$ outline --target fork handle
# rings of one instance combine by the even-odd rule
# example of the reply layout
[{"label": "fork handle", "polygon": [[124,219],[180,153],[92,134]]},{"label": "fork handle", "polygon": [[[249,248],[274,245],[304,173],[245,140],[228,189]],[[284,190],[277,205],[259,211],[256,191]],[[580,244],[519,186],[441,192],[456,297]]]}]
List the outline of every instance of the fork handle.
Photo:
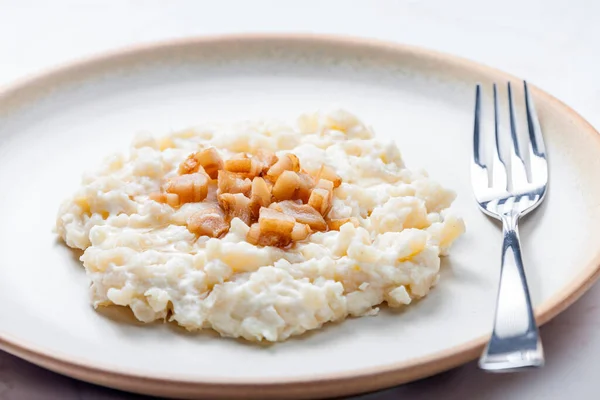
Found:
[{"label": "fork handle", "polygon": [[544,363],[544,356],[538,330],[533,312],[521,255],[521,249],[518,228],[519,214],[510,214],[502,216],[503,232],[502,262],[500,284],[497,299],[494,326],[491,338],[479,361],[479,366],[486,371],[504,372],[529,367],[541,367]]}]

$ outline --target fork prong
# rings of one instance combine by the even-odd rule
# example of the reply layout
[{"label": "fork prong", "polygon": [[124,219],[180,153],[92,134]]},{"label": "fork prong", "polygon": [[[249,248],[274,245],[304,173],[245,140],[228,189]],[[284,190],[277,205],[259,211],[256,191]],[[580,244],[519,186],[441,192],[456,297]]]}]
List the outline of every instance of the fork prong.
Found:
[{"label": "fork prong", "polygon": [[531,182],[538,184],[547,184],[548,172],[546,157],[546,151],[543,136],[535,107],[526,81],[523,81],[526,110],[529,139],[529,149],[531,169]]},{"label": "fork prong", "polygon": [[507,84],[509,111],[510,128],[511,132],[510,136],[512,144],[511,149],[511,172],[510,183],[513,188],[524,188],[528,181],[527,176],[527,168],[520,149],[518,137],[515,120],[515,115],[513,99],[511,87],[511,83],[509,81]]},{"label": "fork prong", "polygon": [[526,81],[523,81],[524,88],[527,117],[528,128],[529,132],[529,137],[532,148],[535,155],[541,157],[545,157],[546,153],[544,142],[539,122],[533,101],[530,94],[528,86]]},{"label": "fork prong", "polygon": [[494,115],[494,147],[492,167],[492,187],[497,189],[508,190],[507,183],[507,176],[505,164],[501,154],[499,135],[499,110],[497,90],[496,84],[494,82],[493,87]]},{"label": "fork prong", "polygon": [[481,138],[481,86],[477,85],[475,92],[475,120],[473,124],[473,161],[471,164],[471,182],[473,183],[473,187],[481,189],[490,187],[490,179],[488,173],[488,169],[483,156],[481,148],[482,147]]},{"label": "fork prong", "polygon": [[482,150],[481,135],[481,89],[480,84],[476,86],[475,110],[473,140],[473,156],[471,172],[471,178],[473,187],[482,189],[490,187],[490,182],[487,165],[484,160],[485,158]]},{"label": "fork prong", "polygon": [[479,84],[476,87],[475,114],[474,121],[473,152],[474,161],[478,166],[482,168],[487,168],[482,158],[481,149],[481,133],[480,128],[481,122],[480,118],[481,114],[481,88]]}]

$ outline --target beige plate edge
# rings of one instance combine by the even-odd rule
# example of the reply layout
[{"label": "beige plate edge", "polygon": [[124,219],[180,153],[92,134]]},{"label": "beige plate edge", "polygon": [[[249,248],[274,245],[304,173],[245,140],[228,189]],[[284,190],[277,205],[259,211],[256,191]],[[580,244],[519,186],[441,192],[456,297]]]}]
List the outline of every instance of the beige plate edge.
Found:
[{"label": "beige plate edge", "polygon": [[[97,365],[83,359],[75,359],[40,348],[0,332],[0,348],[9,353],[56,372],[89,382],[139,393],[184,398],[275,398],[280,399],[330,397],[361,393],[392,386],[436,374],[475,359],[483,348],[488,337],[481,337],[456,347],[405,362],[391,364],[384,366],[322,376],[308,376],[290,379],[225,380],[221,378],[198,380],[185,380],[162,376],[152,376],[138,372],[121,370],[117,367]],[[36,76],[24,79],[8,87],[0,88],[0,100],[14,96],[32,86],[51,86],[54,81],[69,80],[79,69],[99,63],[105,64],[124,57],[131,58],[156,50],[170,47],[234,42],[279,41],[284,40],[308,43],[312,42],[343,46],[366,46],[384,51],[406,53],[435,60],[441,59],[458,67],[498,77],[498,81],[515,80],[515,77],[501,71],[461,58],[417,47],[375,40],[340,36],[301,34],[244,34],[188,38],[136,46],[88,58],[56,68]],[[572,304],[589,289],[600,275],[600,248],[598,254],[564,289],[536,308],[536,319],[540,325],[547,322]],[[600,152],[600,135],[586,120],[565,104],[543,91],[533,87],[535,97],[567,112],[577,127],[597,137]]]}]

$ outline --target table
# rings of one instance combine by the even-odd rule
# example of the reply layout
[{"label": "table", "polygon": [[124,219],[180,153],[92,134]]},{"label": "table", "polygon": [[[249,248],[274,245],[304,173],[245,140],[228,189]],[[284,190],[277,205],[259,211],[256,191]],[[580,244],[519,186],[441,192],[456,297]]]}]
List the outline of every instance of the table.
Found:
[{"label": "table", "polygon": [[[389,40],[427,47],[463,56],[498,68],[527,79],[570,105],[596,127],[600,125],[600,78],[598,67],[600,63],[600,25],[595,17],[600,15],[600,2],[543,0],[489,2],[473,0],[385,0],[373,1],[351,0],[328,0],[278,1],[274,0],[164,1],[155,0],[15,1],[0,0],[0,85],[9,84],[16,79],[77,58],[128,45],[195,35],[249,32],[308,32],[351,35]],[[596,360],[600,352],[600,286],[595,286],[578,302],[541,329],[548,363],[544,369],[520,374],[489,375],[479,371],[475,362],[430,378],[396,388],[359,397],[361,400],[422,399],[561,399],[565,398],[594,399],[597,385]],[[84,383],[49,372],[0,351],[0,399],[116,399],[145,398]]]}]

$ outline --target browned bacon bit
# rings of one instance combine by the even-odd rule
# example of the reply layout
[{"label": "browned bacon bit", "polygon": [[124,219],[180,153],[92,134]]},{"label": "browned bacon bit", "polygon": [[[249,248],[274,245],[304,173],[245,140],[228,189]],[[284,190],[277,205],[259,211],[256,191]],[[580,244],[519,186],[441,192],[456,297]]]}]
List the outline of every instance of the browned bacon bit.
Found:
[{"label": "browned bacon bit", "polygon": [[308,201],[308,205],[309,205],[321,213],[321,215],[326,216],[330,209],[332,205],[332,200],[333,182],[325,179],[320,179],[316,186],[312,191],[310,197]]},{"label": "browned bacon bit", "polygon": [[212,207],[193,213],[187,221],[188,229],[195,234],[218,237],[226,233],[233,218],[239,218],[250,227],[246,240],[254,245],[285,247],[296,241],[303,241],[314,231],[339,230],[344,223],[350,222],[358,226],[356,218],[326,219],[333,203],[333,190],[341,185],[341,179],[330,166],[323,165],[314,176],[303,170],[296,155],[287,153],[278,158],[272,151],[261,149],[252,154],[240,153],[223,162],[216,148],[208,148],[190,155],[179,166],[179,175],[167,181],[160,192],[150,194],[150,199],[176,207],[186,203],[203,201]]},{"label": "browned bacon bit", "polygon": [[246,238],[249,243],[264,246],[273,246],[284,247],[288,245],[292,242],[292,233],[296,223],[293,218],[278,211],[262,207],[260,211],[259,221],[251,226]]},{"label": "browned bacon bit", "polygon": [[218,201],[226,216],[226,220],[230,222],[233,218],[240,218],[243,222],[249,226],[251,225],[252,219],[250,203],[250,199],[239,193],[235,194],[227,193],[218,195]]},{"label": "browned bacon bit", "polygon": [[260,210],[258,222],[262,232],[273,232],[285,235],[291,235],[295,222],[296,222],[293,217],[285,214],[277,210],[263,207]]},{"label": "browned bacon bit", "polygon": [[251,197],[250,207],[253,218],[258,219],[259,211],[261,207],[268,207],[271,202],[271,190],[269,186],[265,180],[260,177],[255,177],[252,182]]},{"label": "browned bacon bit", "polygon": [[219,154],[215,148],[209,148],[194,154],[194,157],[198,162],[204,169],[211,179],[216,179],[218,174],[219,170],[223,169],[223,162]]},{"label": "browned bacon bit", "polygon": [[242,193],[247,196],[249,196],[251,191],[252,181],[240,174],[235,173],[227,171],[222,170],[218,172],[218,185],[219,193],[223,194],[226,193]]},{"label": "browned bacon bit", "polygon": [[321,179],[325,179],[330,181],[333,183],[333,187],[336,188],[340,186],[342,182],[341,178],[338,176],[332,168],[324,164],[323,164],[318,172],[316,176],[317,181]]},{"label": "browned bacon bit", "polygon": [[273,196],[277,201],[290,200],[302,200],[305,204],[309,200],[312,188],[314,187],[314,179],[309,175],[303,172],[298,173],[286,170],[279,176],[272,189]]},{"label": "browned bacon bit", "polygon": [[291,217],[297,222],[299,223],[308,225],[312,230],[319,231],[323,231],[327,229],[327,224],[320,213],[309,205],[299,204],[293,201],[284,201],[274,204],[269,208],[278,210]]},{"label": "browned bacon bit", "polygon": [[294,226],[293,231],[292,229],[291,237],[293,241],[300,241],[305,239],[310,235],[312,231],[308,225],[299,223],[296,223]]},{"label": "browned bacon bit", "polygon": [[298,173],[299,179],[299,184],[297,189],[292,199],[297,199],[302,200],[303,203],[307,203],[310,197],[312,190],[315,185],[315,181],[312,176],[303,172]]},{"label": "browned bacon bit", "polygon": [[174,193],[154,192],[149,195],[150,199],[160,203],[164,203],[169,205],[172,207],[176,207],[180,204],[178,195]]},{"label": "browned bacon bit", "polygon": [[255,223],[251,225],[246,237],[246,241],[254,245],[259,245],[259,243],[261,239],[261,233],[259,223]]},{"label": "browned bacon bit", "polygon": [[194,153],[189,155],[185,161],[180,164],[178,171],[180,175],[189,174],[193,173],[198,172],[201,167],[199,162],[196,156],[199,153]]},{"label": "browned bacon bit", "polygon": [[278,157],[272,152],[268,150],[263,149],[259,149],[254,155],[252,159],[257,165],[257,171],[256,175],[261,176],[266,173],[269,169],[271,167],[278,161]]},{"label": "browned bacon bit", "polygon": [[292,241],[291,234],[288,236],[273,232],[261,232],[259,223],[256,223],[251,226],[249,231],[245,239],[251,244],[262,246],[287,247]]},{"label": "browned bacon bit", "polygon": [[199,173],[188,174],[174,177],[167,181],[163,189],[168,193],[178,194],[180,204],[195,202],[199,202],[205,199],[208,193],[208,179],[206,175],[198,172]]},{"label": "browned bacon bit", "polygon": [[332,219],[327,222],[329,230],[338,230],[342,227],[341,226],[349,222],[353,224],[355,227],[359,227],[359,223],[357,219],[353,217],[349,217],[351,218],[333,219]]},{"label": "browned bacon bit", "polygon": [[229,224],[225,220],[223,213],[217,207],[213,207],[199,211],[193,214],[188,218],[187,223],[188,230],[193,233],[200,236],[219,237],[227,232],[229,228]]},{"label": "browned bacon bit", "polygon": [[299,159],[293,154],[289,153],[280,157],[276,163],[272,166],[271,166],[267,172],[267,177],[273,181],[277,180],[277,178],[285,171],[300,172],[300,166]]},{"label": "browned bacon bit", "polygon": [[300,162],[297,156],[291,153],[289,153],[285,155],[291,160],[292,164],[292,168],[291,170],[295,172],[299,172],[300,170]]},{"label": "browned bacon bit", "polygon": [[252,172],[252,163],[251,159],[244,154],[243,154],[233,158],[225,161],[224,166],[225,170],[233,173],[237,173],[248,174]]},{"label": "browned bacon bit", "polygon": [[282,172],[273,186],[272,192],[273,196],[277,201],[288,200],[293,198],[301,183],[300,176],[295,172],[287,170]]}]

